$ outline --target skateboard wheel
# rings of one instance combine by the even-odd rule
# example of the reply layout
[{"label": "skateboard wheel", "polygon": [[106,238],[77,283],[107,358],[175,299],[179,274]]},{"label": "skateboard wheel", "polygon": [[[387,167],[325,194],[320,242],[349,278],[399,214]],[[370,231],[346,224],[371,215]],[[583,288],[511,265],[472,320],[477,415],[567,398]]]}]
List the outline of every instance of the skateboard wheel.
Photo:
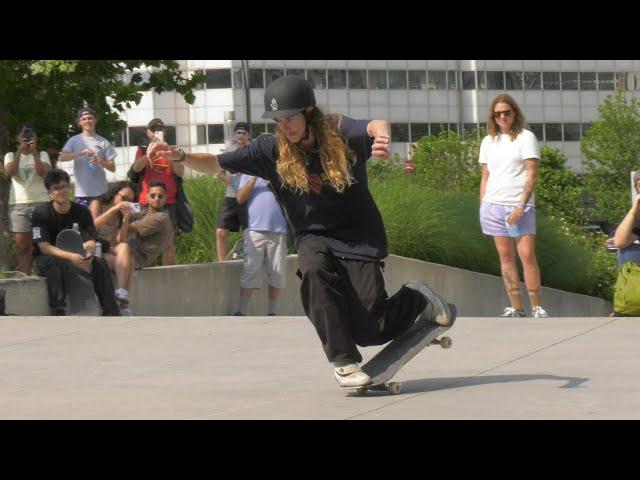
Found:
[{"label": "skateboard wheel", "polygon": [[449,337],[442,337],[440,340],[440,346],[444,349],[451,348],[452,344],[452,339]]},{"label": "skateboard wheel", "polygon": [[366,393],[366,388],[364,387],[357,387],[356,389],[356,393],[361,395]]},{"label": "skateboard wheel", "polygon": [[387,385],[387,388],[388,392],[394,395],[399,394],[401,391],[401,385],[400,383],[392,382]]}]

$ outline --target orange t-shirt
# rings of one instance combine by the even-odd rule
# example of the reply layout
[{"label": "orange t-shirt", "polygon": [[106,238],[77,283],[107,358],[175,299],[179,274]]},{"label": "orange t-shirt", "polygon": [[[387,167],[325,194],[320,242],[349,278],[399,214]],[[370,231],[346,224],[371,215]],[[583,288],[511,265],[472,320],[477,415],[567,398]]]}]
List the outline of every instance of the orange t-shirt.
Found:
[{"label": "orange t-shirt", "polygon": [[[176,204],[177,189],[172,168],[172,162],[169,161],[162,157],[158,157],[153,162],[149,161],[145,167],[144,174],[141,183],[141,190],[139,198],[139,204],[148,205],[148,186],[151,181],[156,180],[163,182],[167,188],[167,194],[166,205],[172,205]],[[137,154],[136,158],[142,155]],[[142,149],[138,149],[138,153]]]}]

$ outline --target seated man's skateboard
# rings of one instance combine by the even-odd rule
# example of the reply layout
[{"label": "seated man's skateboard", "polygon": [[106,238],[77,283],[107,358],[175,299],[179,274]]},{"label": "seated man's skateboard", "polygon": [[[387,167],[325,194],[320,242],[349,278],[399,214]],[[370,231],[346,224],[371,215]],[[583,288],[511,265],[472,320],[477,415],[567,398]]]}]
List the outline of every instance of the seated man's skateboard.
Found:
[{"label": "seated man's skateboard", "polygon": [[457,313],[455,305],[448,303],[451,313],[451,324],[445,327],[430,321],[420,319],[405,332],[393,340],[361,368],[372,379],[372,383],[364,386],[352,387],[339,387],[346,389],[354,389],[358,393],[364,393],[368,390],[385,390],[392,394],[398,394],[401,390],[401,383],[388,382],[399,370],[423,349],[431,345],[439,345],[443,348],[449,348],[453,345],[450,337],[437,338],[454,325]]}]

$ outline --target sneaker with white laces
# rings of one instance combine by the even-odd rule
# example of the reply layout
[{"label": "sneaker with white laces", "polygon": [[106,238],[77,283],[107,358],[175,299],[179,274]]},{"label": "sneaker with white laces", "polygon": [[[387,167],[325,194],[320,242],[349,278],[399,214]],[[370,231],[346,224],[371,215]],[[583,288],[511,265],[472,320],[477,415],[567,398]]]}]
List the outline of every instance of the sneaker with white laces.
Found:
[{"label": "sneaker with white laces", "polygon": [[357,363],[352,363],[342,366],[338,366],[334,367],[334,376],[341,387],[355,387],[367,385],[372,382],[371,378],[363,371]]},{"label": "sneaker with white laces", "polygon": [[500,317],[509,318],[522,318],[526,317],[524,310],[519,310],[512,307],[506,307],[504,310],[503,314],[500,315]]},{"label": "sneaker with white laces", "polygon": [[532,316],[535,318],[545,318],[549,317],[548,313],[540,306],[533,306],[532,309]]},{"label": "sneaker with white laces", "polygon": [[126,289],[122,288],[118,288],[115,290],[115,294],[116,300],[117,300],[121,302],[128,302],[129,300],[128,292]]},{"label": "sneaker with white laces", "polygon": [[424,296],[428,303],[424,310],[419,314],[422,319],[436,323],[442,326],[447,326],[451,325],[452,319],[452,313],[446,300],[428,286],[425,282],[419,281],[414,281],[403,285],[406,287],[419,292]]}]

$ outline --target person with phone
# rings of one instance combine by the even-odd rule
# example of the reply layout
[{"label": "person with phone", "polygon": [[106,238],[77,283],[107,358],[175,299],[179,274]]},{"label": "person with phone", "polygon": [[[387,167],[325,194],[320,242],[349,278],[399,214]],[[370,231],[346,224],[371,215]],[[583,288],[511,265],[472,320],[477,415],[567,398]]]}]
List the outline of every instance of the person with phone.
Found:
[{"label": "person with phone", "polygon": [[36,129],[30,124],[24,123],[19,126],[16,138],[18,145],[16,152],[8,152],[4,158],[4,167],[6,175],[11,178],[11,184],[9,200],[9,230],[14,233],[16,245],[18,249],[18,270],[27,276],[31,275],[32,261],[32,231],[31,218],[35,208],[47,202],[49,198],[44,182],[44,177],[51,168],[51,161],[46,151],[39,151],[37,147],[37,136]]},{"label": "person with phone", "polygon": [[[34,263],[41,276],[46,277],[50,306],[53,314],[59,316],[66,314],[66,299],[67,293],[65,285],[70,283],[69,276],[76,276],[89,273],[104,316],[119,316],[120,312],[109,268],[105,260],[94,255],[97,235],[92,216],[88,208],[69,199],[70,187],[70,178],[68,173],[60,169],[52,169],[45,175],[44,182],[50,201],[35,207],[32,217],[32,235],[35,253]],[[76,223],[83,240],[86,255],[65,251],[55,245],[56,239],[61,231],[73,228]]]},{"label": "person with phone", "polygon": [[[163,206],[169,216],[173,232],[168,245],[162,256],[162,265],[172,265],[176,264],[175,255],[175,244],[178,231],[178,224],[176,208],[178,188],[177,183],[184,176],[184,165],[159,156],[151,160],[146,155],[147,145],[140,145],[137,150],[135,159],[128,173],[129,179],[134,183],[140,183],[139,202],[143,208],[149,206],[149,186],[152,181],[158,181],[166,185],[166,198]],[[150,144],[156,143],[164,143],[166,139],[166,127],[162,119],[154,118],[147,125],[146,135]]]},{"label": "person with phone", "polygon": [[98,216],[99,206],[99,196],[105,193],[108,188],[105,169],[115,173],[116,168],[115,161],[117,152],[110,142],[96,133],[96,125],[97,121],[95,113],[90,107],[83,107],[77,112],[76,120],[83,132],[71,137],[65,144],[59,157],[59,162],[73,161],[73,171],[75,178],[75,201],[89,208],[94,217]]}]

